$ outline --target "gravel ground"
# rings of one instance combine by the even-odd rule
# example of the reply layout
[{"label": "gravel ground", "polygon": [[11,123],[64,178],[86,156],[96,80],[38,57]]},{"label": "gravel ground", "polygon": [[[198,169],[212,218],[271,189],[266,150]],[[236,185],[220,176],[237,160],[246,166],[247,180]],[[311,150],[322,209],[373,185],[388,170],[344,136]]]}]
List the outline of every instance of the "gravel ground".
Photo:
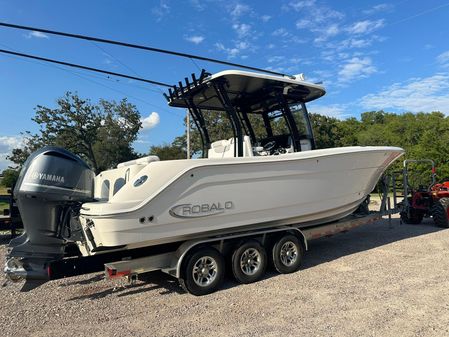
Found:
[{"label": "gravel ground", "polygon": [[[196,297],[182,292],[176,281],[161,273],[152,273],[143,278],[134,286],[129,286],[124,281],[105,281],[101,273],[50,282],[28,293],[19,293],[20,284],[9,284],[0,289],[0,334],[5,337],[48,336],[244,336],[426,336],[449,336],[449,230],[436,229],[430,220],[421,225],[400,225],[398,219],[393,219],[393,229],[384,221],[358,228],[347,233],[317,240],[311,243],[301,271],[288,275],[280,275],[270,272],[262,281],[249,285],[238,285],[228,277],[222,290],[208,296]],[[0,265],[4,265],[5,241],[4,237],[0,247]]]}]

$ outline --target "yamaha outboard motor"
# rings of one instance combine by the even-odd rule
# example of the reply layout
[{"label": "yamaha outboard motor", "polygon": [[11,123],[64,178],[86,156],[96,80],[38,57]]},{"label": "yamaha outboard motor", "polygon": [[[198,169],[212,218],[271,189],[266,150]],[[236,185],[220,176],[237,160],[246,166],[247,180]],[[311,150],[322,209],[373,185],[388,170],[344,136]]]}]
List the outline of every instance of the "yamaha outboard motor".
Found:
[{"label": "yamaha outboard motor", "polygon": [[62,258],[67,241],[64,237],[64,229],[70,221],[70,216],[74,209],[79,208],[82,202],[93,201],[95,173],[80,158],[66,150],[57,147],[47,146],[35,152],[28,158],[21,171],[14,192],[25,230],[24,234],[10,242],[5,270],[6,275],[15,282],[22,279],[31,280],[46,280],[50,277],[47,272],[48,263]]}]

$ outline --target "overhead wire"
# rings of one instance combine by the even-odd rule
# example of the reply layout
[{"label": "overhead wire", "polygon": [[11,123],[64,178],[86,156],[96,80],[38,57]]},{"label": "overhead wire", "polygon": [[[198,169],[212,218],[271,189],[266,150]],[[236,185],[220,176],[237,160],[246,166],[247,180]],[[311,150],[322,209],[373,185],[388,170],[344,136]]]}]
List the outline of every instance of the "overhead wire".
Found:
[{"label": "overhead wire", "polygon": [[[94,45],[94,46],[100,50],[105,54],[127,69],[133,73],[137,76],[141,77],[141,75],[135,71],[135,70],[107,51],[102,47],[98,44],[93,41],[90,42]],[[162,90],[157,86],[156,87],[157,93],[164,94],[164,91]]]},{"label": "overhead wire", "polygon": [[[149,102],[143,99],[130,94],[115,88],[113,88],[103,83],[101,83],[88,77],[94,77],[98,79],[109,81],[112,80],[110,77],[103,77],[95,76],[92,74],[82,74],[72,70],[58,66],[57,64],[51,63],[45,63],[38,59],[32,58],[23,58],[19,53],[14,52],[10,53],[4,53],[10,57],[19,58],[23,60],[23,61],[32,63],[35,62],[41,65],[53,67],[71,74],[90,82],[121,94],[134,99],[149,106],[171,113],[175,113],[180,116],[183,115],[176,110],[171,110],[157,105]],[[139,86],[135,86],[131,84],[123,82],[118,82],[121,84],[125,84],[142,89],[144,88]],[[159,94],[160,93],[150,88],[145,88],[144,90],[149,90]],[[4,46],[9,48],[10,47],[0,42],[0,45]],[[115,80],[114,83],[118,83]],[[14,55],[18,53],[19,55]]]},{"label": "overhead wire", "polygon": [[94,42],[92,42],[93,45],[100,50],[106,55],[113,59],[118,63],[133,73],[137,76],[141,76],[136,71],[114,56],[111,53],[107,51],[102,47],[98,44]]},{"label": "overhead wire", "polygon": [[404,18],[394,22],[387,24],[390,26],[398,24],[415,18],[443,8],[449,6],[449,2],[431,8],[415,14]]},{"label": "overhead wire", "polygon": [[142,78],[124,74],[105,70],[91,67],[77,64],[51,59],[29,54],[21,53],[9,50],[0,49],[0,53],[8,54],[22,57],[26,58],[33,59],[56,64],[82,69],[114,76],[121,77],[134,80],[165,87],[171,87],[171,85],[162,82],[150,80]]},{"label": "overhead wire", "polygon": [[290,76],[282,73],[260,68],[235,63],[202,56],[169,50],[147,46],[134,44],[120,41],[100,38],[85,35],[69,33],[34,27],[6,23],[4,22],[0,22],[0,26],[17,29],[40,32],[45,34],[49,34],[85,40],[121,46],[131,48],[166,54],[210,62],[251,70],[267,73],[280,76]]},{"label": "overhead wire", "polygon": [[198,70],[201,71],[201,69],[197,63],[194,59],[190,58],[191,61]]}]

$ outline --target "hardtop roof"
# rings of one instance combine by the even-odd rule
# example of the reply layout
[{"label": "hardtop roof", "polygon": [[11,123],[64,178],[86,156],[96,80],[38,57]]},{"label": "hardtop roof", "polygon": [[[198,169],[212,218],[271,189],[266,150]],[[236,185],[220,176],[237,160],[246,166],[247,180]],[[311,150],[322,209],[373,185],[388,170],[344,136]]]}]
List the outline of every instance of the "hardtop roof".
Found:
[{"label": "hardtop roof", "polygon": [[325,88],[319,85],[291,78],[236,70],[227,70],[205,77],[200,83],[177,87],[174,94],[170,93],[169,102],[170,106],[187,108],[189,104],[185,101],[191,100],[196,107],[202,109],[219,110],[223,110],[223,106],[213,85],[219,82],[226,82],[225,89],[227,94],[233,106],[245,107],[248,112],[260,112],[275,109],[278,103],[277,95],[282,94],[287,100],[289,104],[303,102],[308,102],[318,98],[325,94]]}]

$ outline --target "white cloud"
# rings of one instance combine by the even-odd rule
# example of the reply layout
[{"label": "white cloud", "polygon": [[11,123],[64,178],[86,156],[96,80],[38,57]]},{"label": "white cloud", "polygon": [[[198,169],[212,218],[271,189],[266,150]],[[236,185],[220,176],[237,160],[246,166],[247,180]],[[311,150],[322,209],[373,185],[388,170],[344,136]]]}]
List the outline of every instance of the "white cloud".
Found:
[{"label": "white cloud", "polygon": [[268,22],[272,17],[268,15],[263,15],[262,14],[261,19],[263,22]]},{"label": "white cloud", "polygon": [[338,34],[339,32],[339,28],[337,24],[333,24],[325,28],[324,32],[325,32],[327,36],[333,36]]},{"label": "white cloud", "polygon": [[[217,42],[219,43],[215,43],[215,48],[216,46],[217,50],[225,52],[227,54],[228,58],[234,58],[242,53],[242,52],[247,51],[254,51],[252,46],[247,42],[243,41],[239,41],[235,43],[234,47],[226,47],[223,43]],[[244,58],[248,57],[246,54]]]},{"label": "white cloud", "polygon": [[340,26],[341,21],[344,17],[344,14],[325,6],[317,4],[313,1],[300,1],[289,3],[288,7],[293,10],[302,13],[302,18],[296,21],[296,28],[302,30],[308,30],[316,35],[315,40],[314,38],[315,43],[319,44],[334,36],[338,35],[341,31]]},{"label": "white cloud", "polygon": [[274,30],[271,35],[276,36],[280,36],[285,37],[289,36],[289,32],[284,28],[280,28],[275,30]]},{"label": "white cloud", "polygon": [[144,139],[140,137],[138,137],[138,139],[134,142],[137,144],[151,144],[152,142],[148,140]]},{"label": "white cloud", "polygon": [[395,83],[377,93],[367,95],[361,98],[360,103],[364,108],[373,110],[386,109],[393,109],[401,111],[414,112],[424,112],[439,111],[449,115],[449,74],[443,73],[424,78],[412,78],[405,82],[399,83]]},{"label": "white cloud", "polygon": [[285,56],[272,56],[267,59],[268,64],[269,63],[278,63],[282,61],[285,61]]},{"label": "white cloud", "polygon": [[356,22],[346,29],[348,33],[357,35],[370,33],[374,31],[383,27],[385,22],[382,18],[378,20],[368,20],[360,21]]},{"label": "white cloud", "polygon": [[203,11],[205,9],[205,5],[199,0],[190,0],[191,5],[197,10],[199,11]]},{"label": "white cloud", "polygon": [[341,43],[342,46],[349,49],[356,48],[360,48],[367,47],[371,45],[371,40],[363,39],[357,39],[352,38],[344,40]]},{"label": "white cloud", "polygon": [[307,76],[306,79],[309,82],[315,83],[319,82],[323,82],[327,85],[332,81],[328,80],[333,77],[334,77],[334,75],[332,71],[326,70],[316,70],[311,73],[313,74],[311,77]]},{"label": "white cloud", "polygon": [[236,57],[239,53],[240,51],[236,48],[231,48],[225,47],[223,43],[215,43],[215,46],[219,51],[223,51],[228,54],[228,58],[232,58]]},{"label": "white cloud", "polygon": [[316,43],[321,43],[327,40],[332,37],[336,36],[340,31],[338,24],[333,24],[326,27],[313,29],[312,31],[319,33],[319,36],[313,40]]},{"label": "white cloud", "polygon": [[313,28],[314,24],[312,20],[308,19],[301,19],[296,22],[296,27],[299,29],[309,29]]},{"label": "white cloud", "polygon": [[305,43],[309,41],[305,39],[293,34],[286,29],[284,28],[278,28],[271,33],[272,36],[274,36],[282,38],[282,43],[286,44],[284,45],[289,45],[293,43]]},{"label": "white cloud", "polygon": [[372,61],[370,57],[354,57],[348,60],[347,60],[345,64],[341,66],[341,68],[338,73],[339,77],[339,82],[346,83],[352,80],[356,80],[361,78],[365,78],[374,73],[378,70],[372,65]]},{"label": "white cloud", "polygon": [[393,5],[384,3],[373,6],[369,9],[363,11],[363,14],[370,15],[372,15],[381,12],[389,11],[393,9]]},{"label": "white cloud", "polygon": [[340,58],[342,57],[341,53],[346,50],[363,48],[371,46],[372,42],[379,39],[372,37],[374,38],[348,38],[343,40],[335,41],[329,41],[323,46],[327,49],[321,53],[324,56],[326,56],[325,59],[328,60],[328,56],[337,55],[335,54],[340,53]]},{"label": "white cloud", "polygon": [[197,45],[204,41],[205,37],[203,36],[196,35],[192,36],[189,36],[185,37],[185,40],[189,42],[193,43]]},{"label": "white cloud", "polygon": [[49,39],[49,37],[48,35],[41,32],[35,31],[33,31],[26,35],[27,38],[36,38],[45,39]]},{"label": "white cloud", "polygon": [[149,116],[141,120],[142,124],[142,130],[145,131],[149,130],[155,127],[159,124],[160,120],[160,117],[158,113],[156,112],[152,112]]},{"label": "white cloud", "polygon": [[248,5],[237,3],[230,11],[231,16],[234,17],[238,17],[250,11],[251,9]]},{"label": "white cloud", "polygon": [[328,21],[333,21],[345,18],[344,17],[344,14],[330,8],[326,6],[317,4],[314,0],[304,1],[292,2],[288,4],[287,11],[289,8],[301,13],[302,13],[304,17],[309,17],[310,22],[317,23],[324,23]]},{"label": "white cloud", "polygon": [[242,41],[238,41],[240,42],[237,42],[235,46],[236,46],[236,48],[240,51],[246,50],[250,48],[250,44],[248,42]]},{"label": "white cloud", "polygon": [[9,166],[14,164],[5,158],[7,157],[7,156],[11,154],[12,149],[17,148],[22,146],[23,138],[20,136],[0,136],[0,172],[7,168]]},{"label": "white cloud", "polygon": [[161,21],[164,17],[170,13],[170,9],[169,2],[168,0],[160,0],[159,5],[152,8],[151,11],[153,15],[157,18],[157,21]]},{"label": "white cloud", "polygon": [[307,109],[310,113],[314,113],[326,116],[340,118],[344,118],[351,115],[347,113],[347,108],[345,105],[339,104],[323,105],[312,102],[310,104],[309,102]]},{"label": "white cloud", "polygon": [[445,67],[449,67],[449,50],[438,55],[436,59],[438,63],[444,66]]},{"label": "white cloud", "polygon": [[232,28],[236,31],[239,38],[243,38],[249,35],[249,34],[251,30],[251,26],[247,24],[243,23],[240,24],[238,23],[234,24],[233,24]]},{"label": "white cloud", "polygon": [[298,12],[304,9],[304,8],[313,7],[315,4],[315,0],[307,0],[303,1],[294,1],[289,3],[288,6]]}]

